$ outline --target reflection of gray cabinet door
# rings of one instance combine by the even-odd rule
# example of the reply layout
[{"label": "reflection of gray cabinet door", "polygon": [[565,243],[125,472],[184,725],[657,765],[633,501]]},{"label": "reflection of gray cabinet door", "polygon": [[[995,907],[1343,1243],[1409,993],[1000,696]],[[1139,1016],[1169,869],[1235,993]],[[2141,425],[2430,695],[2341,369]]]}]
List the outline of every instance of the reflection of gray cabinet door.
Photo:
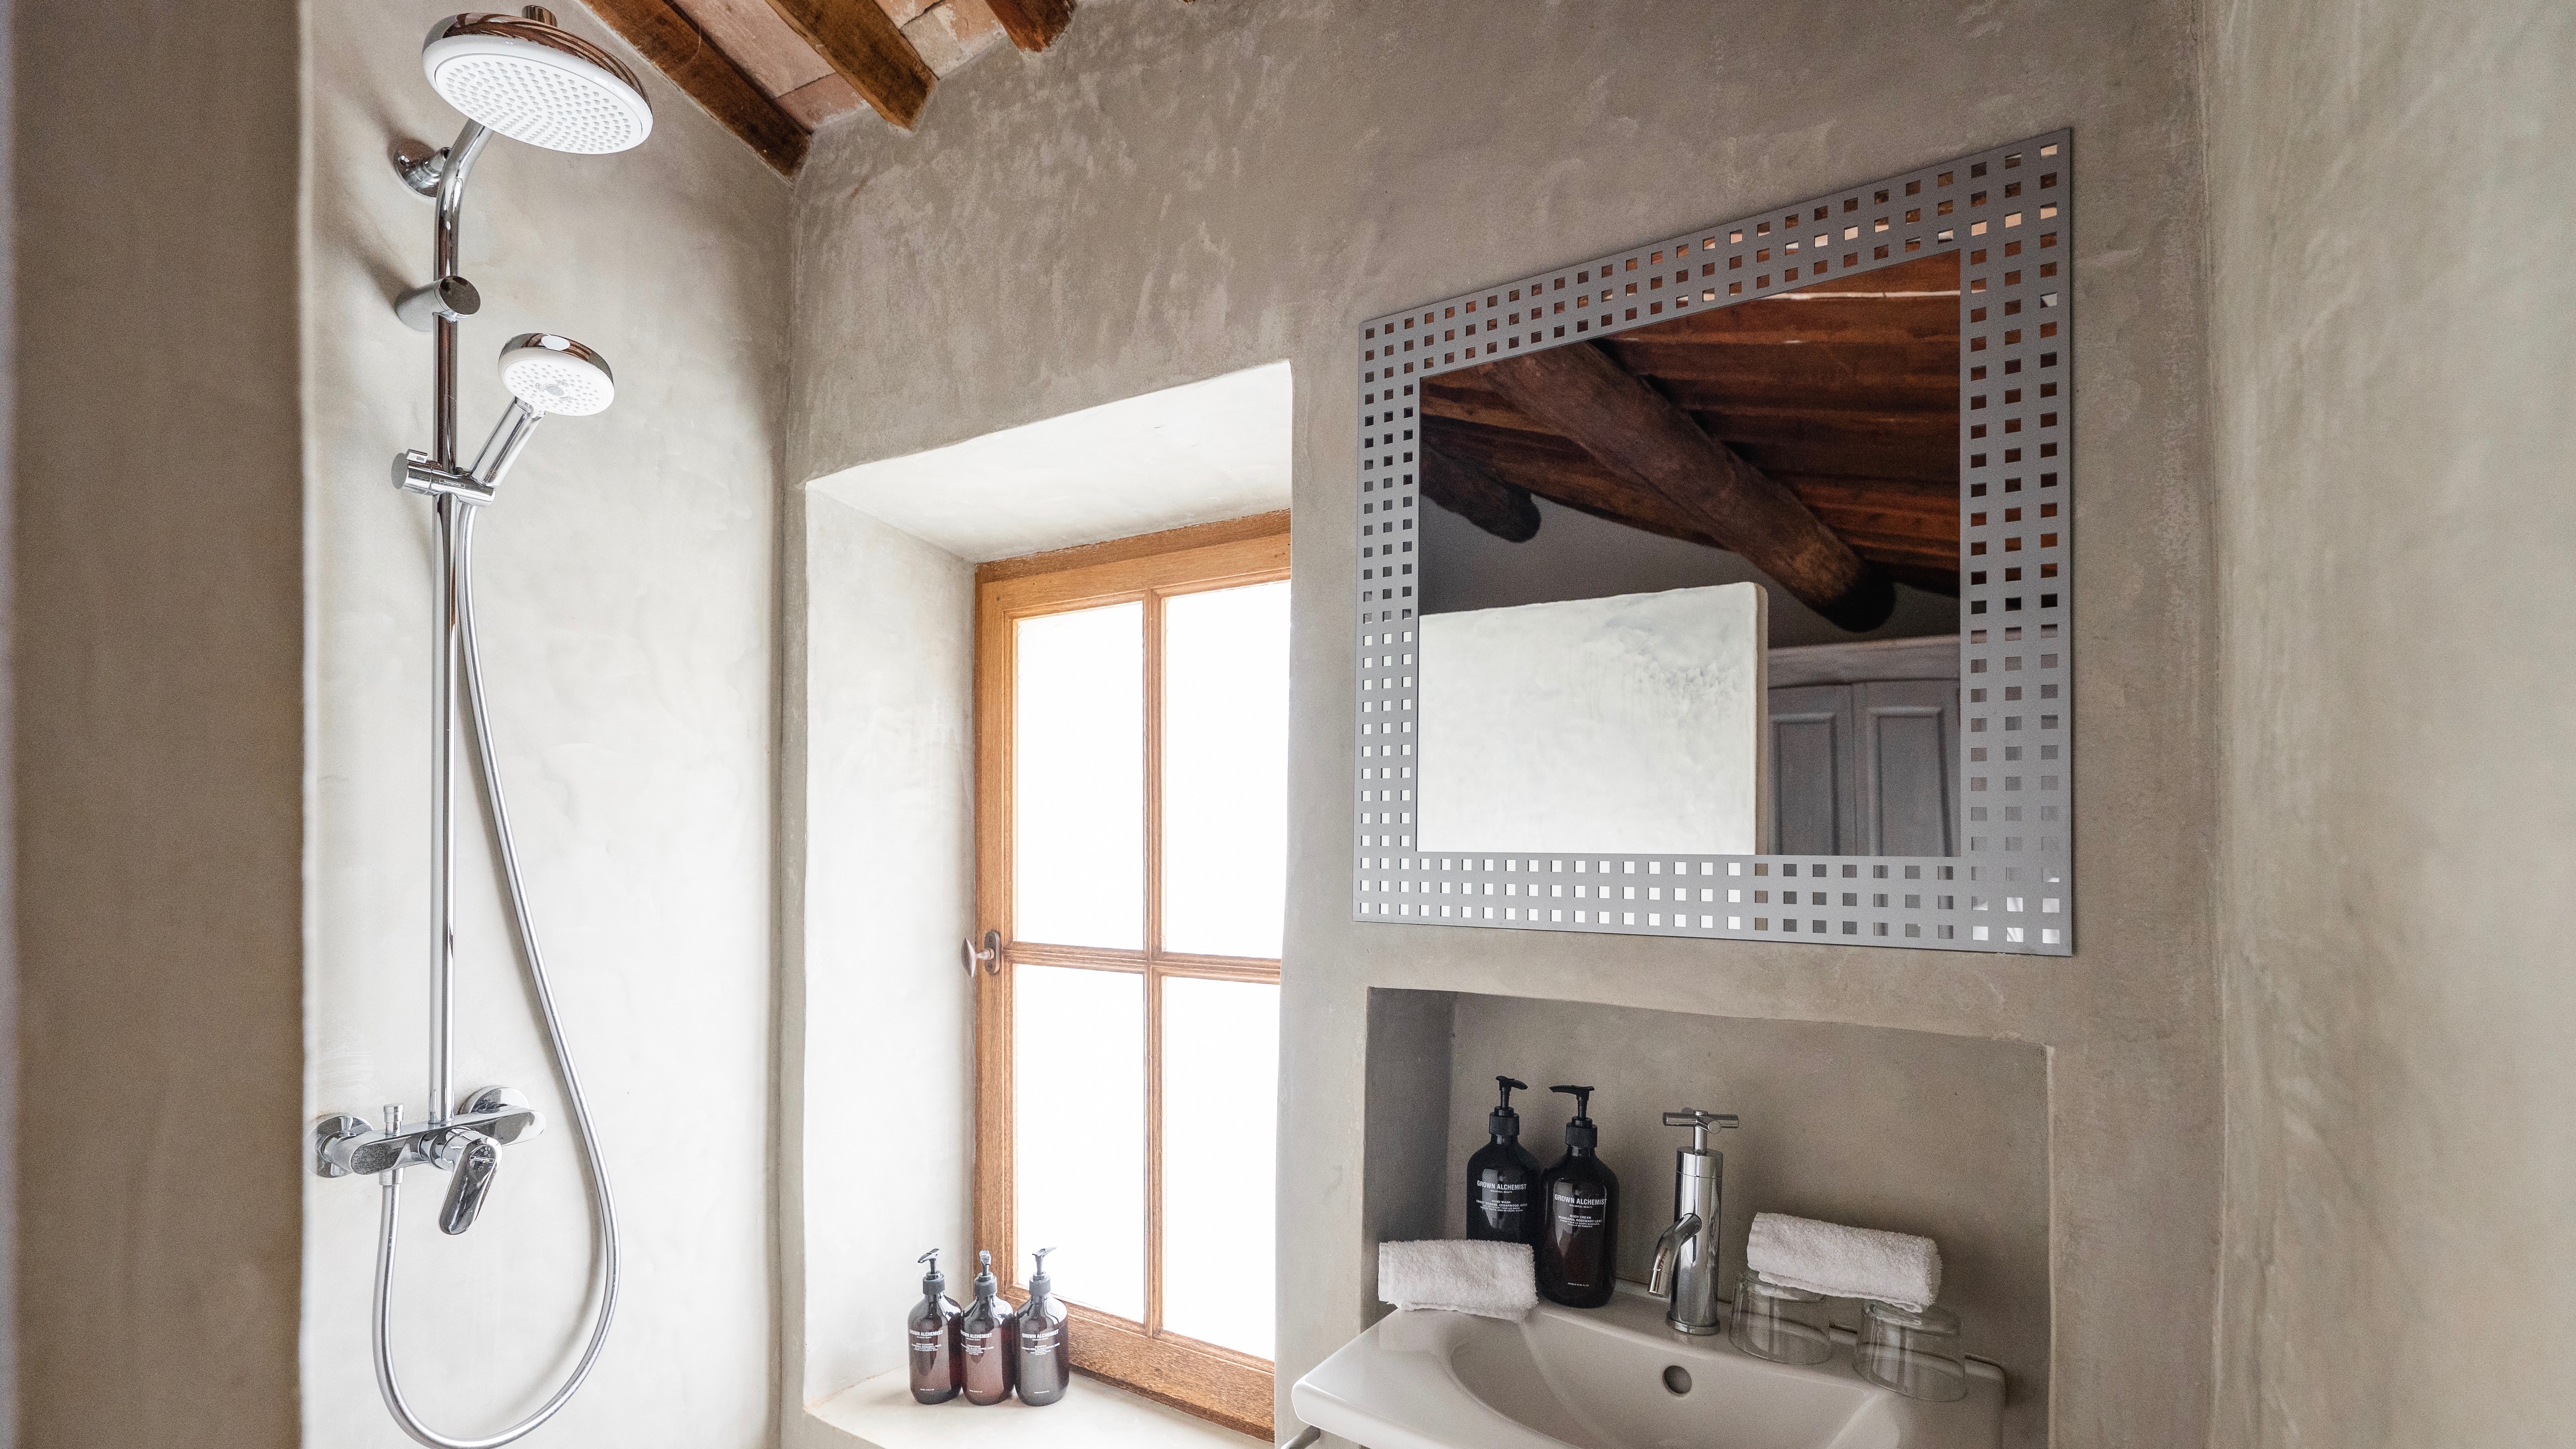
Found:
[{"label": "reflection of gray cabinet door", "polygon": [[1955,843],[1956,782],[1950,769],[1956,754],[1958,690],[1954,679],[1878,681],[1850,686],[1856,692],[1855,756],[1849,773],[1861,835],[1854,848],[1860,854],[1938,856],[1951,854]]},{"label": "reflection of gray cabinet door", "polygon": [[1860,849],[1854,842],[1856,796],[1848,779],[1856,731],[1854,688],[1845,684],[1770,689],[1769,693],[1774,821],[1770,854],[1838,854]]}]

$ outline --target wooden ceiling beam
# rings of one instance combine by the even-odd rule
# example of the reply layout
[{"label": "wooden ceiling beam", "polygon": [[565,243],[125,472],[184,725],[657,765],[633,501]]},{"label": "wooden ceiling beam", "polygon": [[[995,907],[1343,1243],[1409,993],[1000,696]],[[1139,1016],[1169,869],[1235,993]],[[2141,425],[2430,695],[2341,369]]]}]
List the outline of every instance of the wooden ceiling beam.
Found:
[{"label": "wooden ceiling beam", "polygon": [[1528,491],[1497,480],[1472,464],[1424,444],[1421,448],[1421,491],[1426,498],[1508,542],[1524,542],[1537,535],[1541,518]]},{"label": "wooden ceiling beam", "polygon": [[1516,407],[1579,445],[1610,471],[1659,493],[1807,605],[1847,631],[1863,632],[1885,621],[1894,608],[1893,586],[1885,574],[1862,559],[1791,492],[1718,442],[1666,397],[1590,343],[1575,343],[1497,360],[1484,367],[1494,386]]},{"label": "wooden ceiling beam", "polygon": [[1048,49],[1070,22],[1074,13],[1074,0],[987,0],[988,6],[1014,44],[1023,51],[1034,53]]},{"label": "wooden ceiling beam", "polygon": [[[1639,526],[1677,535],[1703,536],[1690,517],[1662,495],[1612,473],[1568,441],[1553,434],[1511,432],[1432,417],[1423,442],[1503,483],[1562,503],[1636,521]],[[1794,493],[1839,533],[1837,514],[1864,511],[1913,520],[1909,531],[1954,548],[1959,532],[1957,487],[1949,477],[1910,477],[1913,460],[1893,450],[1807,449],[1778,455],[1755,449],[1746,460]]]},{"label": "wooden ceiling beam", "polygon": [[783,175],[794,176],[809,145],[809,133],[773,101],[758,85],[690,20],[665,0],[584,0],[599,20],[640,52],[643,58]]},{"label": "wooden ceiling beam", "polygon": [[[1913,485],[1879,480],[1820,479],[1774,475],[1863,558],[1883,566],[1902,563],[1922,574],[1956,575],[1959,523],[1954,498],[1914,506]],[[1722,550],[1727,546],[1659,495],[1647,495],[1587,461],[1567,462],[1516,450],[1499,456],[1476,456],[1469,465],[1502,487],[1522,491],[1571,509],[1649,533]],[[1474,450],[1452,447],[1452,458],[1467,459]],[[1908,506],[1889,507],[1890,497],[1902,498]],[[1425,496],[1434,492],[1426,474]]]},{"label": "wooden ceiling beam", "polygon": [[831,65],[882,118],[907,131],[914,127],[937,78],[896,24],[874,0],[769,0],[772,9]]}]

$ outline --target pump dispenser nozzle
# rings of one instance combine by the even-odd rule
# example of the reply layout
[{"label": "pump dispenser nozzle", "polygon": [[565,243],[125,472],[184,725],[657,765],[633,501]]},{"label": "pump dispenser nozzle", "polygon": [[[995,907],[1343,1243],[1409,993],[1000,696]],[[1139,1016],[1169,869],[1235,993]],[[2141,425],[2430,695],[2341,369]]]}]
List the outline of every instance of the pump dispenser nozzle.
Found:
[{"label": "pump dispenser nozzle", "polygon": [[1514,1090],[1527,1090],[1527,1083],[1508,1076],[1496,1076],[1500,1092],[1499,1105],[1489,1115],[1489,1132],[1497,1138],[1517,1135],[1519,1127],[1518,1113],[1511,1106],[1510,1096]]},{"label": "pump dispenser nozzle", "polygon": [[925,1296],[936,1296],[944,1292],[945,1281],[938,1265],[939,1249],[933,1248],[915,1261],[928,1266],[922,1285]]},{"label": "pump dispenser nozzle", "polygon": [[975,1290],[979,1297],[988,1297],[998,1290],[998,1282],[990,1271],[990,1263],[991,1255],[989,1251],[978,1251],[979,1270],[974,1281]]},{"label": "pump dispenser nozzle", "polygon": [[1598,1137],[1597,1128],[1588,1116],[1588,1098],[1595,1089],[1591,1086],[1557,1085],[1550,1088],[1551,1092],[1571,1095],[1576,1098],[1575,1114],[1565,1129],[1568,1150],[1580,1149],[1588,1152],[1597,1147]]},{"label": "pump dispenser nozzle", "polygon": [[1056,1249],[1050,1248],[1034,1250],[1035,1268],[1029,1286],[1031,1298],[1045,1297],[1051,1290],[1051,1279],[1045,1269],[1045,1258]]}]

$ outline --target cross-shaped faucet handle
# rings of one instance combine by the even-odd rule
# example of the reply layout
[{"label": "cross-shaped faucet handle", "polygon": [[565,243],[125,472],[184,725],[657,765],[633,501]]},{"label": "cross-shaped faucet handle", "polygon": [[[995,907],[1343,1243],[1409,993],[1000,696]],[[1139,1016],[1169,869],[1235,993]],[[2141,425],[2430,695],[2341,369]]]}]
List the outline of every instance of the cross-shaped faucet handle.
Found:
[{"label": "cross-shaped faucet handle", "polygon": [[1712,1129],[1737,1129],[1741,1123],[1735,1114],[1711,1113],[1701,1109],[1688,1109],[1679,1111],[1666,1111],[1661,1118],[1665,1126],[1689,1126],[1693,1131],[1692,1151],[1705,1151],[1707,1146],[1707,1132]]}]

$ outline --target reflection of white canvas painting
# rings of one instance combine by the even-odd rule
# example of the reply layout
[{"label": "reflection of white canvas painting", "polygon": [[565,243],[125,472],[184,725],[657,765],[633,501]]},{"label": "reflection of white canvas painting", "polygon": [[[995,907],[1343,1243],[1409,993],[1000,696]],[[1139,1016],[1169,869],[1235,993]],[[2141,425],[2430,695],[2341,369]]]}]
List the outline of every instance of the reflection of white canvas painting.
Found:
[{"label": "reflection of white canvas painting", "polygon": [[1761,585],[1739,584],[1431,615],[1420,619],[1416,817],[1418,850],[1625,854],[1757,854],[1768,806],[1764,767],[1768,599]]}]

